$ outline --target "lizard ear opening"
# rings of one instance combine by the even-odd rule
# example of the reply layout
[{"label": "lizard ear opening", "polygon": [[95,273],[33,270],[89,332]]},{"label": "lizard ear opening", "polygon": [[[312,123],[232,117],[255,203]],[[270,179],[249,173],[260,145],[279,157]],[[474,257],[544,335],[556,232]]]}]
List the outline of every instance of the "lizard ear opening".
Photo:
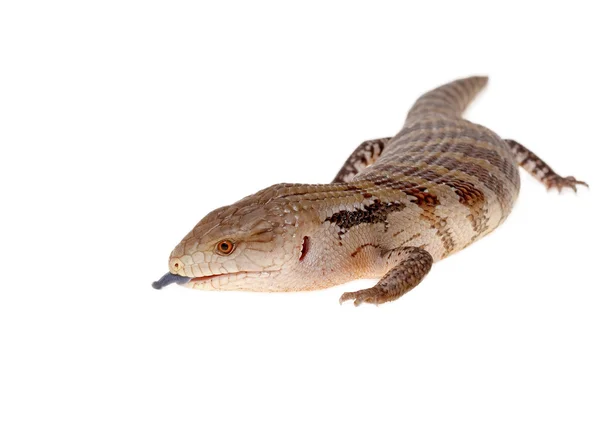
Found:
[{"label": "lizard ear opening", "polygon": [[309,237],[305,236],[303,239],[303,241],[300,258],[299,257],[299,261],[302,261],[305,257],[308,252],[309,248]]}]

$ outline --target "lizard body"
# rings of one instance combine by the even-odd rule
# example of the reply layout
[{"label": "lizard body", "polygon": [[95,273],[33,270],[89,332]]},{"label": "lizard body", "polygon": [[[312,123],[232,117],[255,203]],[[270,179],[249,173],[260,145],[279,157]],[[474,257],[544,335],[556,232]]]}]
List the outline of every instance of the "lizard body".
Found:
[{"label": "lizard body", "polygon": [[489,129],[460,118],[466,107],[487,82],[487,77],[470,77],[444,85],[426,93],[418,99],[409,112],[404,127],[395,137],[365,141],[352,153],[331,184],[276,184],[231,205],[213,211],[200,221],[172,252],[169,263],[170,272],[152,285],[157,289],[174,282],[193,288],[208,290],[293,291],[320,289],[361,278],[381,278],[374,287],[342,295],[340,301],[353,300],[356,305],[365,302],[376,304],[396,299],[417,285],[431,269],[433,263],[462,249],[493,231],[506,219],[516,201],[520,186],[519,164],[548,187],[576,189],[576,184],[586,184],[571,177],[562,178],[538,157],[517,142],[503,139]]}]

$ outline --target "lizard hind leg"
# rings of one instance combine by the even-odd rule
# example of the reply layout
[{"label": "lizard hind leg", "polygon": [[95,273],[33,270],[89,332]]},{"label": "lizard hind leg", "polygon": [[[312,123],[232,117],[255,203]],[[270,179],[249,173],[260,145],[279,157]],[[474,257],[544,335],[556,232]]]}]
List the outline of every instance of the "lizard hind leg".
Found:
[{"label": "lizard hind leg", "polygon": [[513,140],[505,139],[505,141],[508,145],[516,158],[519,165],[535,178],[546,186],[547,189],[557,188],[560,193],[564,187],[570,188],[577,192],[577,184],[589,187],[587,183],[578,180],[571,176],[563,177],[558,174],[546,163],[534,153],[519,143]]},{"label": "lizard hind leg", "polygon": [[354,292],[346,292],[340,298],[340,304],[348,300],[354,300],[354,305],[357,306],[364,302],[375,304],[379,304],[395,300],[403,295],[418,285],[429,272],[433,263],[433,258],[426,250],[416,247],[402,247],[386,253],[384,258],[392,267],[381,279],[376,285],[368,289],[361,290]]}]

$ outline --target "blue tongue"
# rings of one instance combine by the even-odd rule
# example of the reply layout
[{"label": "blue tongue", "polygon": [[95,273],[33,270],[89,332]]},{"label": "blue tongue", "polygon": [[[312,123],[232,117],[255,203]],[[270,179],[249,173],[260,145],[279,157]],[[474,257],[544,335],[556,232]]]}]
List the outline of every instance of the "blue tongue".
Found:
[{"label": "blue tongue", "polygon": [[189,277],[185,277],[178,275],[170,273],[167,273],[157,281],[156,281],[151,284],[154,289],[161,289],[166,286],[173,283],[183,284],[188,282],[192,279]]}]

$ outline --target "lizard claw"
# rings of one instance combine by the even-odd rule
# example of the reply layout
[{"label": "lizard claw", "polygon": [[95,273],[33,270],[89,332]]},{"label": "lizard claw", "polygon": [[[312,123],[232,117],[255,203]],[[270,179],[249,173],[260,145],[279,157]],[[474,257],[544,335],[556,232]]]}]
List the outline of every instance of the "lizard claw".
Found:
[{"label": "lizard claw", "polygon": [[549,190],[556,187],[560,194],[563,188],[571,188],[575,192],[577,192],[577,184],[585,186],[589,188],[588,184],[582,181],[577,180],[572,176],[565,177],[561,177],[558,175],[551,175],[544,180],[545,186]]}]

